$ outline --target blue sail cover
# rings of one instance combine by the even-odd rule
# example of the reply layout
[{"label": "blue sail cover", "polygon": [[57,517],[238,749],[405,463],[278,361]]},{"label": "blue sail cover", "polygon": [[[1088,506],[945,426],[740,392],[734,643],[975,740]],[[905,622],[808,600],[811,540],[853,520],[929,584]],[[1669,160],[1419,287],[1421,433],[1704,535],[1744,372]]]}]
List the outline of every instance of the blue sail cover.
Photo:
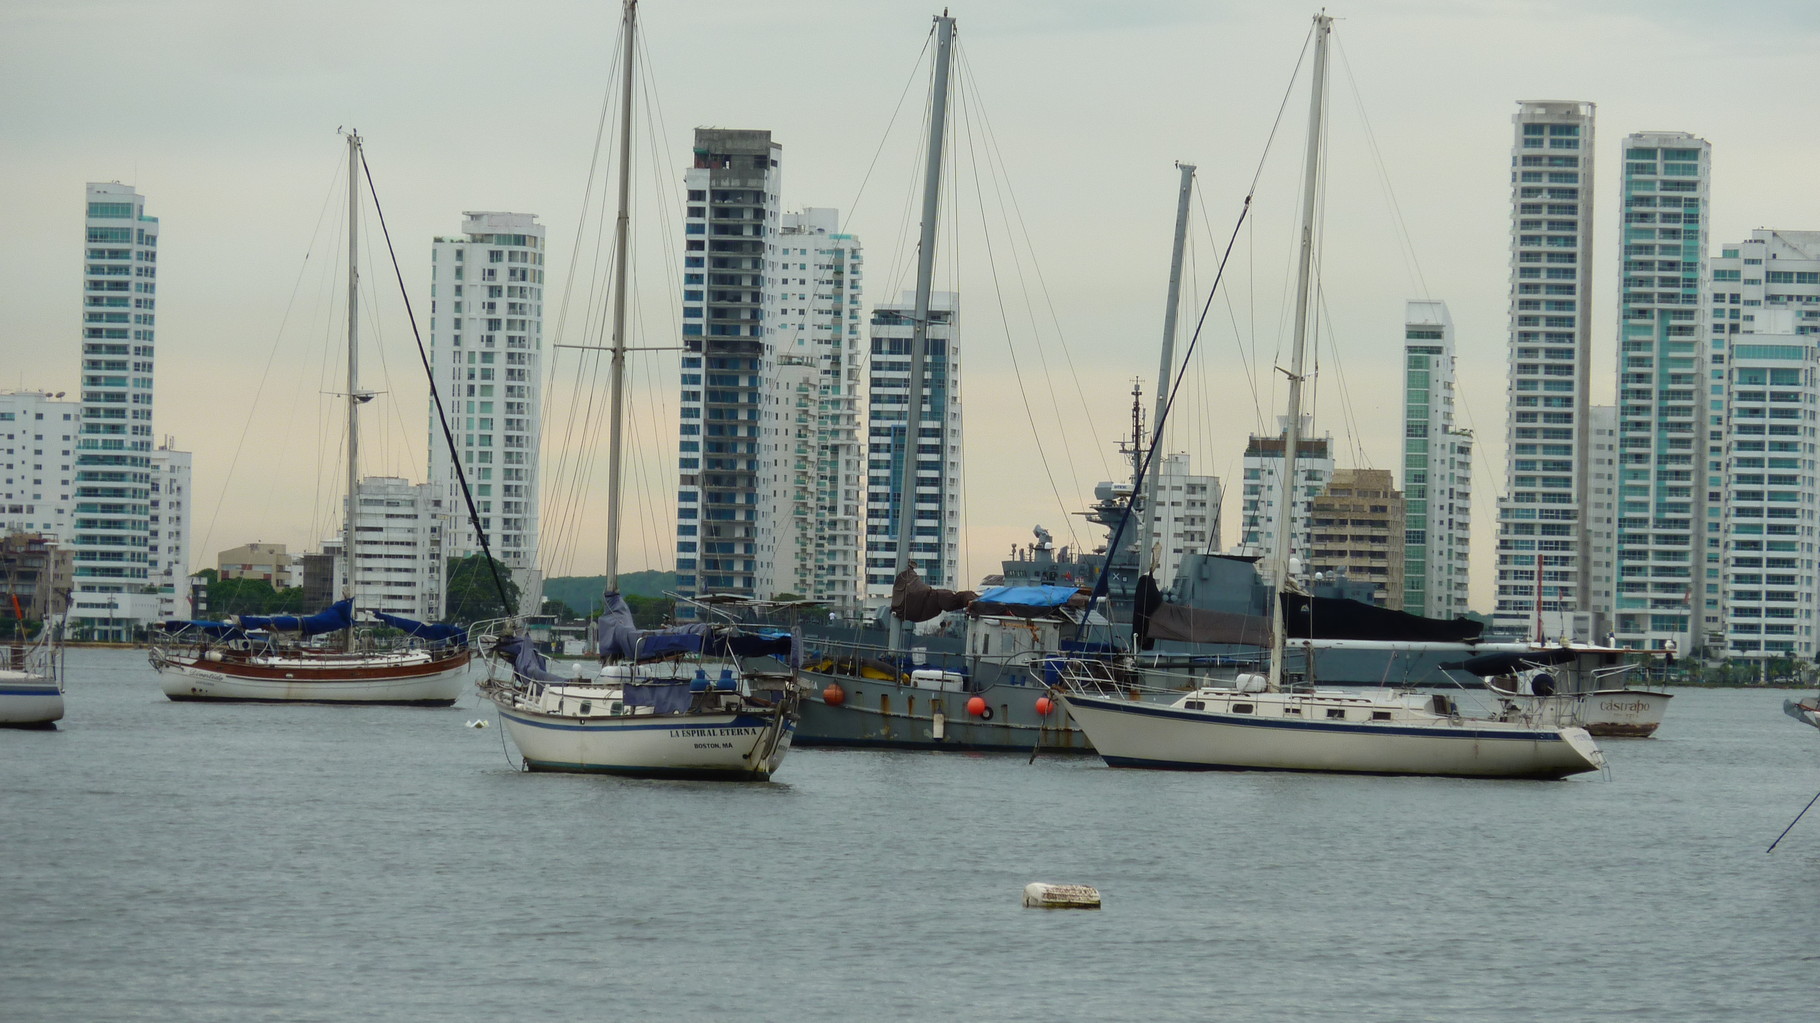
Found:
[{"label": "blue sail cover", "polygon": [[496,657],[512,664],[515,675],[522,681],[565,682],[572,679],[548,671],[545,658],[536,649],[527,636],[512,635],[502,638],[495,649]]},{"label": "blue sail cover", "polygon": [[444,623],[423,623],[404,617],[378,612],[372,612],[373,616],[383,624],[403,631],[410,637],[422,639],[431,643],[443,643],[452,641],[454,645],[465,646],[468,642],[468,631],[462,626]]},{"label": "blue sail cover", "polygon": [[237,615],[237,623],[244,629],[265,629],[287,632],[298,632],[305,637],[326,634],[348,628],[352,623],[352,599],[344,599],[313,615],[303,617],[292,615],[266,616]]},{"label": "blue sail cover", "polygon": [[1078,601],[1085,607],[1085,599],[1080,596],[1080,589],[1070,586],[1000,586],[991,588],[974,599],[968,609],[971,615],[1039,617]]},{"label": "blue sail cover", "polygon": [[230,622],[199,620],[167,620],[162,623],[162,627],[165,632],[174,635],[189,631],[199,632],[215,638],[231,639],[244,637],[244,633],[240,627]]},{"label": "blue sail cover", "polygon": [[687,680],[665,680],[648,682],[627,682],[622,689],[623,702],[627,708],[650,707],[657,714],[679,714],[688,711],[691,701]]}]

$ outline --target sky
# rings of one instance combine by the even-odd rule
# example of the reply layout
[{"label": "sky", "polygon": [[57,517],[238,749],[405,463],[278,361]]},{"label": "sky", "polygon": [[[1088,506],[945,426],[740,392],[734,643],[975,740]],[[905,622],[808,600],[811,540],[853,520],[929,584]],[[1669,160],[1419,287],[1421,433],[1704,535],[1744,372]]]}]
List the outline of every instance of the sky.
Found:
[{"label": "sky", "polygon": [[[549,231],[544,342],[597,344],[604,273],[597,251],[603,203],[595,144],[613,75],[620,5],[572,0],[253,4],[229,0],[13,0],[0,7],[0,181],[8,228],[0,242],[0,387],[78,392],[84,182],[133,184],[161,222],[156,432],[195,454],[193,562],[252,539],[308,547],[332,529],[339,437],[331,403],[338,367],[343,127],[358,127],[417,320],[428,331],[430,239],[458,232],[463,210],[535,212]],[[1166,445],[1236,488],[1246,433],[1273,426],[1281,408],[1293,235],[1307,99],[1295,75],[1314,10],[1275,2],[991,2],[957,5],[959,84],[936,286],[962,292],[966,578],[978,578],[1041,524],[1065,543],[1096,542],[1077,516],[1097,481],[1117,475],[1115,440],[1129,430],[1132,382],[1155,385],[1180,160],[1199,166],[1181,350],[1248,194],[1256,194],[1199,337]],[[1456,325],[1463,425],[1476,431],[1473,606],[1492,604],[1496,496],[1502,489],[1512,116],[1520,99],[1576,99],[1597,103],[1593,401],[1611,401],[1615,362],[1618,144],[1631,131],[1688,131],[1713,143],[1712,247],[1763,227],[1820,230],[1820,141],[1811,107],[1820,7],[1804,2],[1691,3],[1680,0],[1375,0],[1336,6],[1315,414],[1346,466],[1399,469],[1403,301],[1445,299]],[[695,126],[768,129],[783,146],[783,207],[836,207],[865,247],[868,306],[910,286],[931,5],[810,0],[645,2],[632,272],[637,345],[674,344],[680,179]],[[584,353],[551,349],[544,466],[546,573],[597,574],[603,561],[601,475],[595,370]],[[426,390],[374,219],[366,221],[363,383],[385,393],[369,408],[363,472],[424,478]],[[630,513],[621,568],[671,568],[676,356],[657,351],[634,362]],[[1224,509],[1225,542],[1236,538],[1236,497]]]}]

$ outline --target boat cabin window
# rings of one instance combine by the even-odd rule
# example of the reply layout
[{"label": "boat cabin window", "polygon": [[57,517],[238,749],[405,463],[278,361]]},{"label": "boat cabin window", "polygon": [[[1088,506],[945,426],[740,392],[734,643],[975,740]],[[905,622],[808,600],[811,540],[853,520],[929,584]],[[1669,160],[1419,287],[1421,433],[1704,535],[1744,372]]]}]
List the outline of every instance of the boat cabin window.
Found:
[{"label": "boat cabin window", "polygon": [[591,713],[591,701],[582,701],[579,706],[578,714],[585,716]]},{"label": "boat cabin window", "polygon": [[1252,713],[1254,709],[1254,705],[1249,703],[1234,703],[1231,708],[1232,713],[1241,714],[1248,714]]},{"label": "boat cabin window", "polygon": [[622,704],[617,702],[609,704],[608,711],[609,715],[619,716],[622,712]]},{"label": "boat cabin window", "polygon": [[1286,716],[1302,716],[1302,708],[1298,707],[1284,707],[1282,713]]},{"label": "boat cabin window", "polygon": [[1338,719],[1342,720],[1346,718],[1346,712],[1344,708],[1328,708],[1326,711],[1326,717],[1330,719]]},{"label": "boat cabin window", "polygon": [[1204,701],[1187,701],[1183,704],[1185,709],[1198,711],[1206,709]]},{"label": "boat cabin window", "polygon": [[1390,711],[1372,711],[1372,720],[1377,721],[1386,721],[1390,720],[1392,716]]}]

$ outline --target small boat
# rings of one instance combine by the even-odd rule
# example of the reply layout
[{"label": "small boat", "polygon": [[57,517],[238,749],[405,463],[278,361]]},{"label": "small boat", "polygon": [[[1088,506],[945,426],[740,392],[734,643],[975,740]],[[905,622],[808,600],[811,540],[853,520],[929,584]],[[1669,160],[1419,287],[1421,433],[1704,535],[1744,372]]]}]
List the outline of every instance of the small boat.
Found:
[{"label": "small boat", "polygon": [[619,594],[610,594],[603,621],[630,649],[609,648],[608,662],[595,677],[566,677],[549,671],[542,655],[508,620],[485,648],[490,669],[480,689],[494,704],[527,770],[709,780],[765,781],[771,777],[786,755],[797,723],[794,637],[700,624],[650,632],[626,629],[631,616]]},{"label": "small boat", "polygon": [[1573,722],[1597,737],[1651,737],[1660,726],[1672,693],[1622,684],[1642,666],[1631,658],[1639,652],[1623,648],[1576,644],[1534,645],[1525,651],[1494,651],[1443,666],[1456,667],[1483,678],[1486,689],[1503,702],[1534,709],[1570,696]]},{"label": "small boat", "polygon": [[[1184,680],[1164,670],[1122,670],[1086,660],[1066,659],[1055,666],[1062,682],[1052,692],[1110,766],[1206,770],[1227,769],[1496,778],[1553,779],[1601,769],[1605,759],[1584,728],[1559,723],[1560,703],[1532,711],[1508,705],[1497,716],[1467,717],[1449,696],[1390,689],[1338,690],[1316,688],[1312,678],[1292,680],[1286,670],[1293,613],[1315,602],[1294,579],[1298,567],[1289,554],[1290,521],[1277,530],[1270,577],[1277,592],[1268,622],[1269,674],[1241,673],[1229,682],[1186,681],[1193,687],[1169,699]],[[1304,178],[1292,356],[1283,426],[1278,515],[1290,517],[1295,509],[1296,461],[1304,415],[1302,392],[1313,308],[1314,224],[1322,162],[1326,73],[1331,19],[1322,13],[1314,17],[1313,85]],[[1249,635],[1260,628],[1238,617],[1163,605],[1144,616],[1177,618],[1189,630],[1230,628]],[[1401,615],[1372,607],[1376,616]],[[1171,702],[1149,702],[1146,692]],[[1166,416],[1158,414],[1159,436]]]},{"label": "small boat", "polygon": [[488,670],[479,691],[492,701],[527,770],[715,780],[765,781],[777,770],[789,748],[798,717],[798,642],[790,631],[702,623],[646,632],[635,627],[631,610],[618,590],[622,460],[626,415],[624,397],[626,338],[628,231],[631,206],[629,165],[636,38],[636,0],[625,0],[624,13],[620,123],[619,209],[615,244],[608,413],[606,584],[602,614],[597,623],[601,669],[592,677],[567,677],[551,672],[525,632],[524,618],[509,618],[476,625],[475,635]]},{"label": "small boat", "polygon": [[1802,701],[1785,700],[1783,707],[1785,713],[1797,720],[1820,729],[1820,696],[1804,698]]},{"label": "small boat", "polygon": [[47,622],[35,641],[20,640],[0,646],[0,727],[17,728],[52,728],[64,716],[64,697],[62,683],[61,647],[54,640],[55,626]]},{"label": "small boat", "polygon": [[[398,616],[374,613],[371,625],[403,631],[406,646],[381,645],[357,632],[348,599],[312,616],[237,616],[227,621],[174,620],[163,623],[150,648],[150,664],[160,673],[164,695],[175,701],[276,702],[450,706],[460,696],[472,654],[465,629],[447,624],[426,625]],[[307,642],[315,637],[345,633],[350,637],[336,646]]]},{"label": "small boat", "polygon": [[[341,543],[348,581],[341,600],[311,616],[242,616],[224,621],[168,620],[154,637],[149,661],[161,675],[163,692],[175,701],[287,702],[449,706],[460,696],[471,656],[465,629],[454,625],[421,623],[407,618],[375,612],[367,624],[403,634],[384,646],[358,628],[353,588],[358,480],[358,408],[374,395],[359,388],[357,376],[357,261],[358,171],[362,138],[354,131],[347,132],[349,202],[346,433],[347,491]],[[315,637],[338,636],[339,649]]]}]

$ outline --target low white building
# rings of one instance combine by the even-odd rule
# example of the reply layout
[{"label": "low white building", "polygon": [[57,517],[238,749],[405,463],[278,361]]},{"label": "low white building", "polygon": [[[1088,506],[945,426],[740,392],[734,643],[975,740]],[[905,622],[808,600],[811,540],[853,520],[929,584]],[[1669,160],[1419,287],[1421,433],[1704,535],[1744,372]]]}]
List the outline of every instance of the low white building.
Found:
[{"label": "low white building", "polygon": [[[1262,558],[1259,569],[1273,586],[1276,580],[1268,579],[1269,567],[1284,516],[1279,511],[1285,436],[1281,433],[1269,436],[1251,435],[1242,463],[1243,478],[1239,541],[1231,553]],[[1310,551],[1310,512],[1313,499],[1325,491],[1335,471],[1331,436],[1314,438],[1305,433],[1312,421],[1304,414],[1304,431],[1297,445],[1296,477],[1292,501],[1293,527],[1290,534],[1290,556],[1305,559]]]}]

